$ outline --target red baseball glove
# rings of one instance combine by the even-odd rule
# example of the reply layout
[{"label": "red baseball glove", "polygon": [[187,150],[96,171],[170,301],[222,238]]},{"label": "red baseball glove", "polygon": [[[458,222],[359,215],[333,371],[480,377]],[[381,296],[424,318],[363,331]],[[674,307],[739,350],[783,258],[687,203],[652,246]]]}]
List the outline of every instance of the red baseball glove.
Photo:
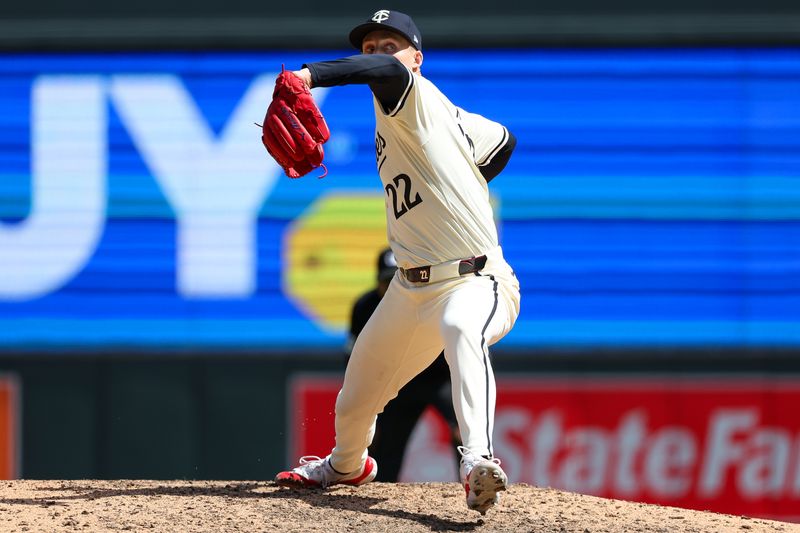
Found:
[{"label": "red baseball glove", "polygon": [[262,141],[268,152],[283,169],[286,175],[291,178],[298,178],[321,166],[326,170],[321,177],[327,175],[327,170],[322,163],[324,157],[323,144],[329,139],[330,133],[323,116],[304,81],[291,72],[284,69],[277,78],[272,101],[268,108],[262,127]]}]

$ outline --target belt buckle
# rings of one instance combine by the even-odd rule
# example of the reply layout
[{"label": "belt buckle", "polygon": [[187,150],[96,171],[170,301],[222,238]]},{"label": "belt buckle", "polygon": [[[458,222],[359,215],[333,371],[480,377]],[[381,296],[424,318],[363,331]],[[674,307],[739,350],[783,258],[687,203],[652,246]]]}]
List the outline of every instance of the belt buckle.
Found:
[{"label": "belt buckle", "polygon": [[419,283],[426,283],[430,281],[430,274],[431,266],[425,266],[409,269],[404,269],[403,272],[407,280],[412,282]]},{"label": "belt buckle", "polygon": [[418,274],[418,278],[413,281],[425,283],[429,282],[430,278],[430,266],[426,266],[424,267],[419,267],[412,270],[417,274]]}]

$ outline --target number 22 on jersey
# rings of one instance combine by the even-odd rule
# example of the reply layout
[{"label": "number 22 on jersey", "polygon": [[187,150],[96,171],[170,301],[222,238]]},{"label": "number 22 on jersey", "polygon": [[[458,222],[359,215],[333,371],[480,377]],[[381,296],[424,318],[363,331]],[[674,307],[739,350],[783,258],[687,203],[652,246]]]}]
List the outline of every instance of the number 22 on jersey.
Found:
[{"label": "number 22 on jersey", "polygon": [[[391,183],[385,186],[386,193],[391,197],[394,210],[395,218],[398,219],[407,212],[422,202],[422,199],[418,193],[414,193],[414,199],[411,198],[412,192],[412,185],[411,180],[407,174],[401,174],[394,177]],[[399,197],[402,189],[402,199]]]},{"label": "number 22 on jersey", "polygon": [[[413,192],[411,178],[406,174],[399,174],[392,179],[392,183],[388,183],[385,187],[386,194],[391,198],[395,218],[398,219],[410,210],[421,203],[422,199],[418,192]],[[385,139],[378,132],[376,135],[376,160],[379,172],[386,159],[384,152],[386,145]]]}]

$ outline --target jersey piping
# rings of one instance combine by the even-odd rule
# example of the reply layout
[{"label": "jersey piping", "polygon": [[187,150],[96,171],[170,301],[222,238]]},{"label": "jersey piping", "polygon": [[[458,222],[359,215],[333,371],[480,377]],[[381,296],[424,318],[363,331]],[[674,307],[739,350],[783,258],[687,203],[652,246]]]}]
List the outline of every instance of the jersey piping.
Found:
[{"label": "jersey piping", "polygon": [[[493,456],[490,422],[491,418],[490,405],[490,394],[489,390],[490,380],[490,373],[488,357],[488,348],[485,336],[486,331],[491,321],[494,316],[498,306],[498,283],[492,274],[488,276],[493,282],[494,303],[492,309],[481,332],[481,348],[484,355],[483,359],[485,376],[485,383],[486,395],[485,399],[486,405],[486,430],[487,446],[490,456]],[[477,271],[475,276],[482,276]]]},{"label": "jersey piping", "polygon": [[506,144],[508,142],[509,136],[508,130],[503,126],[503,136],[499,144],[492,150],[480,161],[476,163],[479,166],[484,166],[490,163],[497,154]]},{"label": "jersey piping", "polygon": [[390,117],[394,117],[401,111],[409,96],[413,87],[414,83],[414,74],[409,71],[409,80],[403,94],[402,95],[395,108],[389,114]]}]

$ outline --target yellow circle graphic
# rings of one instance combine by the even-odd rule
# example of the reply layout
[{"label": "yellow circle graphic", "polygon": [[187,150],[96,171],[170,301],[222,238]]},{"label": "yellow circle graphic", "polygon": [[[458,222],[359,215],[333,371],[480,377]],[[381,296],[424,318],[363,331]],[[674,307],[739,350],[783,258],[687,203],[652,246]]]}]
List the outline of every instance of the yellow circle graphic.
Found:
[{"label": "yellow circle graphic", "polygon": [[357,297],[376,285],[376,266],[378,253],[387,246],[384,199],[382,195],[371,193],[337,193],[321,197],[290,225],[284,237],[284,263],[282,271],[284,292],[303,313],[324,329],[340,330],[348,328],[352,305]]}]

